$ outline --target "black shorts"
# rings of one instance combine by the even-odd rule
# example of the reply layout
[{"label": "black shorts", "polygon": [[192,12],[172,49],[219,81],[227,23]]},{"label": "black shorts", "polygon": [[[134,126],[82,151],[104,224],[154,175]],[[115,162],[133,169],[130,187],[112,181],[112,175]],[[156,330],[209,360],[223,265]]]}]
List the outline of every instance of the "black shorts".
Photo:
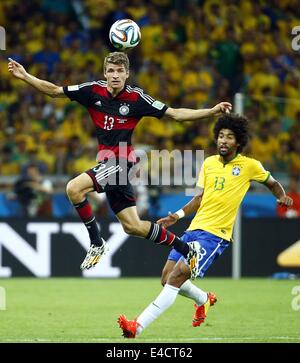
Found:
[{"label": "black shorts", "polygon": [[130,183],[128,175],[133,163],[128,162],[126,159],[116,159],[112,158],[101,162],[96,166],[86,171],[86,172],[92,179],[94,186],[94,190],[100,193],[106,193],[109,204],[114,213],[116,214],[124,209],[132,206],[136,206],[136,200],[134,191],[132,186]]}]

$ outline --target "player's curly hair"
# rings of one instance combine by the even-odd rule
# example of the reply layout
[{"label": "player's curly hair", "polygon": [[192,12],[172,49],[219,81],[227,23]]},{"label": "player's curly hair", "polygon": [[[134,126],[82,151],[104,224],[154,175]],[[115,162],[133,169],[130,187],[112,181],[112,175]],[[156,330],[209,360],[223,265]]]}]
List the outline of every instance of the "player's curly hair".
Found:
[{"label": "player's curly hair", "polygon": [[214,127],[214,137],[216,142],[219,135],[220,129],[227,129],[231,130],[234,134],[238,144],[239,144],[237,151],[238,153],[242,152],[242,151],[247,144],[249,139],[248,120],[247,118],[238,114],[232,114],[225,114],[220,117],[216,123]]},{"label": "player's curly hair", "polygon": [[107,55],[104,60],[104,70],[106,70],[107,63],[117,64],[118,65],[124,65],[126,71],[129,71],[129,67],[130,65],[128,55],[123,52],[112,52]]}]

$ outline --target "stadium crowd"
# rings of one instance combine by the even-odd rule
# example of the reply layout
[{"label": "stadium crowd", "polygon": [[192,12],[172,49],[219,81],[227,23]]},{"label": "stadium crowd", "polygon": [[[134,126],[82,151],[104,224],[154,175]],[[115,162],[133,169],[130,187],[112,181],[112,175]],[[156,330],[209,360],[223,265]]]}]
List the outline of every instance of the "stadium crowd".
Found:
[{"label": "stadium crowd", "polygon": [[[240,1],[228,0],[222,2],[215,0],[198,1],[194,0],[179,1],[163,0],[87,0],[75,3],[65,0],[33,0],[27,3],[15,0],[0,1],[0,23],[6,30],[6,51],[0,51],[0,176],[19,175],[24,164],[36,163],[44,174],[73,175],[94,166],[97,148],[94,127],[83,109],[65,99],[53,99],[45,97],[30,87],[10,76],[7,70],[7,56],[23,64],[31,74],[61,85],[81,83],[96,79],[103,79],[103,59],[108,52],[113,50],[108,40],[109,26],[119,18],[131,18],[141,26],[142,39],[138,47],[128,52],[131,62],[130,84],[138,85],[152,96],[174,107],[210,107],[220,101],[232,101],[235,93],[241,91],[244,95],[245,114],[251,119],[252,139],[246,153],[261,161],[272,172],[281,172],[300,177],[300,54],[291,47],[292,37],[291,32],[300,16],[299,4],[297,0]],[[135,131],[134,142],[137,148],[141,147],[145,150],[158,149],[204,149],[206,156],[214,152],[214,145],[211,141],[213,119],[197,123],[176,123],[163,119],[144,118]]]}]

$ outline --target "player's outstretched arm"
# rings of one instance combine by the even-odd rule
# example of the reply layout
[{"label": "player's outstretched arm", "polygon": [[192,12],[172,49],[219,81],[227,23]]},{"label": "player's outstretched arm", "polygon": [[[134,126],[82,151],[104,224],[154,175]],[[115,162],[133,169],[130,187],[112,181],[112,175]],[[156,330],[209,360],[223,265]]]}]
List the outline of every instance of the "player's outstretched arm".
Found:
[{"label": "player's outstretched arm", "polygon": [[64,93],[63,88],[56,85],[50,82],[43,80],[37,78],[28,73],[23,66],[14,60],[10,58],[9,57],[8,69],[11,74],[15,77],[22,80],[35,88],[41,92],[51,97],[66,97]]},{"label": "player's outstretched arm", "polygon": [[199,208],[201,203],[203,193],[203,189],[202,191],[191,200],[179,211],[174,213],[170,213],[167,217],[162,218],[157,221],[158,224],[161,224],[166,228],[174,224],[181,218],[184,216],[192,214],[196,212]]},{"label": "player's outstretched arm", "polygon": [[293,204],[293,199],[286,195],[285,191],[282,185],[276,180],[275,180],[271,175],[266,183],[266,185],[268,188],[277,199],[277,203],[284,206],[289,207],[291,207]]},{"label": "player's outstretched arm", "polygon": [[209,117],[213,116],[217,116],[223,113],[230,113],[232,109],[232,105],[228,102],[221,102],[212,108],[208,109],[200,109],[194,110],[196,109],[178,108],[171,108],[169,107],[166,111],[165,115],[174,119],[177,121],[191,121]]}]

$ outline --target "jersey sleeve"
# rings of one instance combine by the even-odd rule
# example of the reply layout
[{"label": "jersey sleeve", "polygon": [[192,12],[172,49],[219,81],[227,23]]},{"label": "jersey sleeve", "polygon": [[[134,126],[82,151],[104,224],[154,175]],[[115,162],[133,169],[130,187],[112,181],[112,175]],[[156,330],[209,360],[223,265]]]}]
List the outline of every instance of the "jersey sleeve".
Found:
[{"label": "jersey sleeve", "polygon": [[204,189],[205,172],[205,160],[202,165],[200,170],[198,179],[197,184],[197,186],[203,189]]},{"label": "jersey sleeve", "polygon": [[251,181],[255,181],[261,183],[266,183],[270,176],[270,172],[265,170],[262,164],[258,161],[254,159],[251,160],[250,169],[250,179]]},{"label": "jersey sleeve", "polygon": [[159,101],[144,93],[142,89],[139,89],[139,98],[137,103],[137,107],[136,111],[139,117],[148,116],[159,118],[163,117],[168,107],[163,103]]},{"label": "jersey sleeve", "polygon": [[89,106],[90,105],[92,92],[91,91],[91,85],[89,84],[80,84],[78,85],[65,86],[64,85],[63,90],[66,96],[72,101],[76,101],[81,104],[85,106]]}]

